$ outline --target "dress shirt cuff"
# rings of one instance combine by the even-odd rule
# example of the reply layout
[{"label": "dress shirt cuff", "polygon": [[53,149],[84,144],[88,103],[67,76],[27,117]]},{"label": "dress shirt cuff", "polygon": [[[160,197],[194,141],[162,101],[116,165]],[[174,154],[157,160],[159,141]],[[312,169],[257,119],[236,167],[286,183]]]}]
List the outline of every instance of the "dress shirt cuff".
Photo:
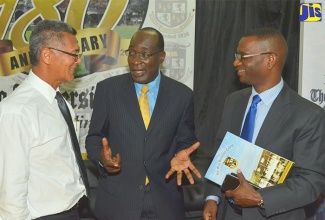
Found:
[{"label": "dress shirt cuff", "polygon": [[214,200],[217,204],[217,205],[221,204],[221,200],[220,197],[211,195],[206,197],[206,201],[209,200]]}]

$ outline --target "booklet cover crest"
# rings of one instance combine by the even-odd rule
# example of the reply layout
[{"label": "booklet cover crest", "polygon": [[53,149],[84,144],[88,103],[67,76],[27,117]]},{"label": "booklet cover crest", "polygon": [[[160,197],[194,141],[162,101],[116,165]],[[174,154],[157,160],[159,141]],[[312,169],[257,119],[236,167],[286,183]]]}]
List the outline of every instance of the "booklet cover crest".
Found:
[{"label": "booklet cover crest", "polygon": [[235,173],[237,169],[240,169],[247,180],[253,184],[261,188],[278,184],[283,183],[294,163],[287,159],[264,149],[241,138],[229,132],[227,132],[217,152],[206,173],[205,177],[221,186],[227,174]]}]

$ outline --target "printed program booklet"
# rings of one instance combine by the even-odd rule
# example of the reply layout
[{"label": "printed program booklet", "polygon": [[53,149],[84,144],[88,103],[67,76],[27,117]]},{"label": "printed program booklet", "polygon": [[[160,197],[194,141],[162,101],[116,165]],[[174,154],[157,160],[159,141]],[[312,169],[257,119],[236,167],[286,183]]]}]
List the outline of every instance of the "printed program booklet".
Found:
[{"label": "printed program booklet", "polygon": [[247,180],[254,185],[262,188],[275,185],[283,182],[287,176],[294,162],[266,150],[239,137],[229,132],[227,132],[215,156],[206,173],[205,177],[221,186],[227,174],[236,173],[237,168],[241,170],[246,180]]}]

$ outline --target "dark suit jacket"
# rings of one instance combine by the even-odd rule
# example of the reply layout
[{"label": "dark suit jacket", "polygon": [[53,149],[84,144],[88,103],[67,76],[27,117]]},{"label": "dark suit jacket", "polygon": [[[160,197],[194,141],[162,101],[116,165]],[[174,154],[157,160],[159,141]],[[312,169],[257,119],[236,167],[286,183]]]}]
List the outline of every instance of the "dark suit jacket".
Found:
[{"label": "dark suit jacket", "polygon": [[[265,206],[265,210],[257,208],[243,208],[243,219],[252,220],[265,219],[265,214],[267,219],[292,220],[305,219],[304,206],[315,201],[320,193],[324,191],[325,185],[325,111],[318,106],[306,100],[293,91],[285,84],[283,88],[273,103],[268,113],[257,137],[255,144],[291,160],[295,162],[294,167],[290,174],[289,178],[282,184],[273,187],[269,187],[259,190],[263,198]],[[241,127],[249,98],[251,94],[251,87],[243,90],[235,92],[228,97],[226,101],[221,124],[216,139],[216,147],[219,146],[226,132],[229,131],[239,136],[241,131]],[[223,198],[222,206],[220,204],[218,213],[219,219],[223,219],[224,211],[229,211],[233,210],[224,199],[224,194],[220,192],[220,188],[209,182],[207,189],[206,195],[217,195]]]},{"label": "dark suit jacket", "polygon": [[170,168],[170,162],[175,153],[190,146],[197,141],[194,134],[194,115],[193,92],[183,84],[162,75],[157,99],[148,129],[145,129],[139,106],[133,81],[129,73],[110,78],[98,83],[95,95],[93,112],[89,131],[86,141],[86,147],[90,160],[97,166],[102,145],[101,140],[103,136],[107,137],[114,156],[119,153],[122,159],[121,172],[115,175],[109,175],[99,168],[101,175],[99,183],[95,212],[99,219],[114,220],[139,219],[141,214],[144,191],[144,184],[146,175],[149,177],[154,206],[159,219],[177,220],[184,219],[184,207],[183,196],[181,187],[177,187],[175,175],[167,182],[164,177]]}]

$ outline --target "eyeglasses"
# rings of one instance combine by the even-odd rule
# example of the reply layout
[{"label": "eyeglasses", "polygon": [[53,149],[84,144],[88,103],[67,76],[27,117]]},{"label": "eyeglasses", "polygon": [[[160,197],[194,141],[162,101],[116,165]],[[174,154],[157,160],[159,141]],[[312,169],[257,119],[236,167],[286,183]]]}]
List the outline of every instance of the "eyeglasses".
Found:
[{"label": "eyeglasses", "polygon": [[47,48],[52,49],[63,53],[74,57],[74,61],[77,62],[80,57],[81,59],[82,53],[78,54],[76,54],[71,53],[58,49],[50,47]]},{"label": "eyeglasses", "polygon": [[142,52],[138,52],[127,50],[124,51],[124,52],[126,56],[134,58],[137,57],[141,60],[144,61],[149,59],[150,57],[163,51],[163,50],[153,53]]},{"label": "eyeglasses", "polygon": [[270,52],[269,52],[265,52],[263,53],[253,54],[247,55],[243,55],[236,53],[235,54],[235,59],[237,59],[240,63],[243,59],[256,56],[270,54],[275,54]]}]

